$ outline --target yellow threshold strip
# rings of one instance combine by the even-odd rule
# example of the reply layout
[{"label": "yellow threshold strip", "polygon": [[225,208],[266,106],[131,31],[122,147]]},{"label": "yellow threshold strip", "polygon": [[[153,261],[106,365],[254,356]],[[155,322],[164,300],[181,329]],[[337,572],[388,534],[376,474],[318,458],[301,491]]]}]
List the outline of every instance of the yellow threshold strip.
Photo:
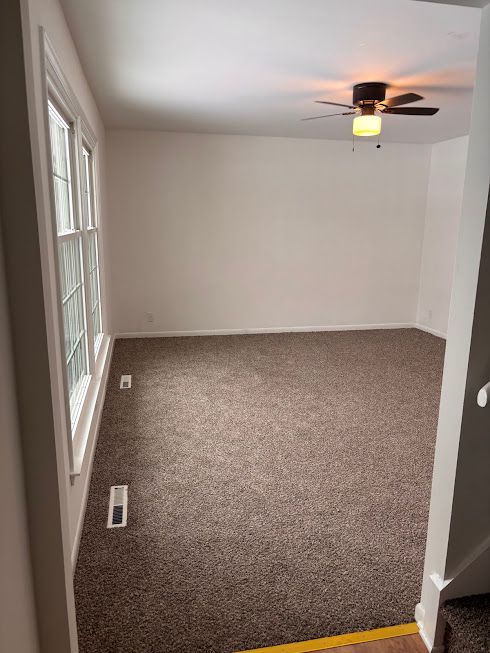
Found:
[{"label": "yellow threshold strip", "polygon": [[406,635],[417,634],[419,630],[416,623],[409,623],[366,631],[340,635],[298,642],[236,652],[234,653],[311,653],[317,651],[367,642],[397,637]]}]

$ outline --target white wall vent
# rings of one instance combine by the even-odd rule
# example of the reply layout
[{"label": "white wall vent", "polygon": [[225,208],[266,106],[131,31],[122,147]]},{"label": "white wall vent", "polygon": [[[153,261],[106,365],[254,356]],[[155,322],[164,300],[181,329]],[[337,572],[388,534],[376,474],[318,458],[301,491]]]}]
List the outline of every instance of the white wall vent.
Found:
[{"label": "white wall vent", "polygon": [[128,491],[128,485],[117,485],[110,488],[110,496],[108,516],[107,528],[125,527],[127,524],[127,513]]},{"label": "white wall vent", "polygon": [[130,375],[122,375],[120,381],[120,388],[123,389],[127,389],[131,388],[132,382],[132,376]]}]

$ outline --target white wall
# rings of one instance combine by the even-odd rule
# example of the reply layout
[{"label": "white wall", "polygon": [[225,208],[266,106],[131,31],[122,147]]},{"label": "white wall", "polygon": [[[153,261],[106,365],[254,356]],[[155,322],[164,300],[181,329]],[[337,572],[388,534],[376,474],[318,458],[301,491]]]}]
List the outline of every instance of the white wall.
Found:
[{"label": "white wall", "polygon": [[435,144],[432,147],[423,252],[421,270],[419,300],[417,315],[417,323],[429,328],[441,335],[446,336],[453,276],[460,222],[468,142],[467,136]]},{"label": "white wall", "polygon": [[[79,102],[87,119],[97,138],[100,176],[101,205],[100,209],[102,247],[107,260],[107,241],[105,237],[106,196],[105,163],[105,130],[94,99],[84,74],[62,10],[58,0],[23,0],[23,23],[30,122],[39,224],[40,241],[43,263],[43,283],[45,287],[45,298],[48,308],[48,332],[52,373],[53,395],[58,406],[63,404],[61,378],[62,358],[59,347],[60,337],[52,313],[57,305],[53,263],[56,253],[53,249],[49,192],[50,182],[47,149],[47,136],[45,126],[45,103],[43,95],[43,71],[41,57],[40,27],[44,28],[61,64],[63,72]],[[63,479],[68,502],[69,522],[69,536],[72,550],[76,550],[77,540],[89,477],[93,437],[87,446],[88,454],[85,458],[81,474],[76,480],[74,485],[70,485],[66,436],[63,414],[58,414],[58,438],[64,466]],[[106,327],[110,331],[110,306],[105,315]],[[103,275],[102,280],[104,298],[109,299]]]},{"label": "white wall", "polygon": [[[107,136],[109,203],[114,327],[116,332],[156,332],[284,327],[409,323],[415,321],[430,154],[430,146],[387,144],[378,151],[373,143],[359,143],[354,154],[349,142],[128,131],[110,131]],[[146,313],[153,313],[154,321],[149,323]]]},{"label": "white wall", "polygon": [[[476,405],[477,390],[490,379],[490,364],[488,343],[490,294],[489,284],[490,238],[488,219],[485,228],[490,176],[490,131],[488,119],[490,112],[490,4],[482,12],[479,52],[468,148],[466,175],[464,186],[461,225],[458,242],[441,397],[421,603],[416,611],[422,634],[430,651],[442,651],[443,624],[438,617],[439,602],[444,598],[444,585],[471,557],[472,552],[489,536],[488,519],[490,500],[488,477],[488,460],[490,456],[490,440],[488,436],[488,412]],[[464,595],[464,583],[458,585]],[[474,324],[475,307],[478,318]]]},{"label": "white wall", "polygon": [[8,311],[4,278],[2,243],[0,231],[0,368],[2,372],[2,390],[0,394],[0,493],[2,499],[2,526],[0,533],[0,650],[27,653],[36,653],[38,649],[35,609],[31,571],[23,473],[20,440],[17,418],[17,410],[14,375],[11,351],[10,329],[7,316]]}]

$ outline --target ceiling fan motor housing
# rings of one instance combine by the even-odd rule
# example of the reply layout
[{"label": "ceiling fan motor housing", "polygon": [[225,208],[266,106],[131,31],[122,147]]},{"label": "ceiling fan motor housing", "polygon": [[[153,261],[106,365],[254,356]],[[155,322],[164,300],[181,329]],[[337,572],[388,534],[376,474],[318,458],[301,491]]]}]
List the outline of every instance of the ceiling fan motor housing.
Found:
[{"label": "ceiling fan motor housing", "polygon": [[382,102],[386,97],[386,92],[387,84],[379,82],[368,82],[366,83],[362,83],[356,84],[353,88],[353,104],[360,107],[373,105],[378,102]]}]

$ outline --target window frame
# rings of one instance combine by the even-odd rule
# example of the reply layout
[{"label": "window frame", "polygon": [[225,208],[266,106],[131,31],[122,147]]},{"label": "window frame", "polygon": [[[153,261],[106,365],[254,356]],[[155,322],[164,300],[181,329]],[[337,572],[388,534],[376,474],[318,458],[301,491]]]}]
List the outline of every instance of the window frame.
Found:
[{"label": "window frame", "polygon": [[[106,306],[103,281],[104,277],[103,247],[100,224],[100,199],[98,146],[96,137],[73,91],[65,78],[58,60],[44,29],[40,28],[42,56],[42,78],[44,101],[44,125],[49,183],[49,198],[50,214],[46,224],[52,245],[49,264],[53,272],[54,325],[58,336],[56,345],[59,350],[57,369],[62,382],[58,384],[61,414],[67,438],[70,480],[73,485],[81,471],[90,434],[94,427],[92,421],[98,402],[98,395],[102,378],[110,352],[111,339],[107,331]],[[84,290],[83,295],[87,348],[87,372],[78,391],[75,410],[71,410],[68,386],[68,371],[66,359],[65,336],[61,292],[58,244],[60,239],[69,239],[76,236],[77,230],[58,236],[55,204],[49,116],[49,102],[68,124],[73,147],[69,147],[73,200],[74,224],[79,226],[82,255],[81,259]],[[95,233],[98,261],[98,286],[100,306],[100,333],[96,343],[94,340],[92,316],[86,303],[91,303],[91,292],[88,259],[89,233]],[[81,167],[84,163],[82,152],[83,147],[90,153],[92,193],[91,204],[92,218],[90,228],[87,223],[88,218],[82,206],[82,186]]]}]

